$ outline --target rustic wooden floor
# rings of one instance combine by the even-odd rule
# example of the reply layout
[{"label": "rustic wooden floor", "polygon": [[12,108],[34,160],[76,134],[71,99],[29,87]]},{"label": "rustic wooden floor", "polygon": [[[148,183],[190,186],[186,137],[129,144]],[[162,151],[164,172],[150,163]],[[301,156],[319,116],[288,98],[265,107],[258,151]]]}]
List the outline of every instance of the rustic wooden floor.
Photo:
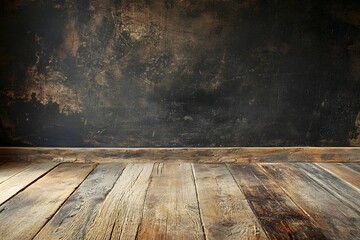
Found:
[{"label": "rustic wooden floor", "polygon": [[179,163],[134,163],[130,164],[114,163],[89,164],[83,163],[40,163],[10,162],[0,164],[0,239],[47,239],[169,239],[360,239],[360,163],[311,163],[213,164]]}]

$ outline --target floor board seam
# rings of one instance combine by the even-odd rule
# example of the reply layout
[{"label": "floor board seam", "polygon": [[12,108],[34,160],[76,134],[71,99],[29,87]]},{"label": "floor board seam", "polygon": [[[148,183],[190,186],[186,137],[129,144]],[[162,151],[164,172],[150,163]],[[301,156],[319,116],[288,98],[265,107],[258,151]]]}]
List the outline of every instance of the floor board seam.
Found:
[{"label": "floor board seam", "polygon": [[[57,163],[59,164],[53,165],[55,166],[49,169],[49,170],[45,172],[35,179],[34,180],[30,182],[25,186],[17,192],[14,194],[9,198],[1,204],[0,203],[0,207],[7,203],[8,202],[20,193],[27,189],[28,187],[40,179],[51,171],[55,168],[61,164],[62,163]],[[15,176],[18,174],[14,175]]]},{"label": "floor board seam", "polygon": [[[14,177],[23,172],[29,168],[31,167],[29,166],[33,165],[31,163],[23,169],[16,173],[12,175],[8,178],[0,182],[1,185],[3,183]],[[32,163],[35,164],[37,163]]]},{"label": "floor board seam", "polygon": [[143,205],[140,221],[138,222],[140,222],[137,228],[137,229],[134,239],[137,240],[138,238],[139,232],[141,229],[141,227],[144,216],[145,205],[148,193],[148,191],[150,187],[150,185],[152,181],[152,174],[156,163],[152,165],[152,167],[151,174],[149,178],[149,182],[146,189],[145,194],[145,196],[143,201]]},{"label": "floor board seam", "polygon": [[[351,209],[359,214],[360,214],[359,210],[354,208],[352,205],[340,198],[339,197],[336,193],[337,192],[332,191],[322,184],[315,178],[311,176],[310,175],[307,171],[307,170],[302,168],[300,171],[309,178],[320,187],[330,194],[332,196],[347,206]],[[334,175],[333,176],[335,177],[339,179],[339,178]]]},{"label": "floor board seam", "polygon": [[277,187],[283,191],[288,198],[307,216],[308,216],[310,220],[313,224],[314,226],[319,227],[319,224],[315,220],[306,210],[302,208],[302,206],[298,204],[288,192],[279,184],[278,185],[278,181],[262,167],[262,164],[256,164],[258,165],[260,170],[273,182],[274,182]]},{"label": "floor board seam", "polygon": [[[253,207],[245,193],[234,176],[231,170],[228,165],[228,163],[225,163],[225,165],[229,172],[231,176],[235,182],[239,189],[243,194],[247,203],[257,220],[262,229],[265,234],[267,238],[268,239],[272,239],[268,232],[267,232],[259,218],[259,216]],[[237,165],[242,165],[240,164],[234,164]]]},{"label": "floor board seam", "polygon": [[[339,179],[343,182],[350,186],[358,191],[360,191],[360,189],[349,182],[340,176],[329,169],[328,169],[317,163],[315,163],[315,165],[324,170],[330,174],[338,178]],[[350,167],[349,169],[353,171]],[[343,166],[347,167],[346,165]]]},{"label": "floor board seam", "polygon": [[198,208],[199,215],[204,239],[206,240],[208,239],[206,235],[204,221],[203,222],[202,212],[200,206],[200,201],[198,192],[198,188],[196,180],[195,170],[193,164],[194,163],[189,163],[191,164],[191,168],[192,174],[195,190],[196,197]]},{"label": "floor board seam", "polygon": [[[85,180],[94,170],[97,166],[99,164],[94,164],[94,166],[92,170],[90,171],[89,172],[84,178],[74,189],[64,200],[54,212],[46,221],[40,229],[34,234],[33,239],[37,238],[36,237],[40,232],[53,217],[58,213],[61,208],[65,203],[79,187]],[[60,163],[53,168],[51,170],[60,165]]]}]

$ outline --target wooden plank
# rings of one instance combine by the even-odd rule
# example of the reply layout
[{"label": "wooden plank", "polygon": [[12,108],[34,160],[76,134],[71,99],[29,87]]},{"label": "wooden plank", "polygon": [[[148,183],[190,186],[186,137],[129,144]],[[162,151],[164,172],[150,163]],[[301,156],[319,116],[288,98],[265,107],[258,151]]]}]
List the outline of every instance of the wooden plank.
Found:
[{"label": "wooden plank", "polygon": [[[337,197],[319,182],[315,180],[303,171],[300,164],[262,164],[262,166],[292,198],[298,205],[312,217],[323,230],[326,237],[330,239],[357,239],[360,235],[360,215],[357,210],[345,203]],[[348,186],[346,187],[355,190]]]},{"label": "wooden plank", "polygon": [[267,238],[263,230],[256,217],[252,211],[245,197],[234,180],[225,164],[194,164],[195,183],[196,183],[198,194],[200,210],[206,236],[207,239],[267,239]]},{"label": "wooden plank", "polygon": [[42,229],[34,239],[60,239],[67,240],[84,239],[87,229],[94,219],[99,208],[114,185],[124,168],[125,164],[112,163],[107,164],[99,164],[84,181],[79,187],[62,206],[54,216]]},{"label": "wooden plank", "polygon": [[[347,205],[359,214],[360,214],[360,192],[356,187],[355,189],[345,182],[330,173],[322,168],[315,164],[304,163],[295,164],[297,168],[302,171],[313,180],[342,202],[343,202],[343,205]],[[360,215],[359,216],[359,225],[360,223]]]},{"label": "wooden plank", "polygon": [[145,163],[152,162],[164,162],[169,161],[203,163],[244,163],[251,162],[255,163],[264,162],[281,162],[285,163],[294,162],[360,162],[360,147],[328,147],[324,148],[318,147],[239,147],[217,148],[29,148],[23,147],[19,148],[9,147],[0,147],[0,161],[17,161],[48,162],[52,161],[59,162],[117,162],[128,163],[141,162]]},{"label": "wooden plank", "polygon": [[322,232],[310,218],[283,192],[275,182],[265,175],[261,168],[254,164],[234,165],[228,165],[228,166],[238,184],[242,189],[252,208],[270,239],[326,239]]},{"label": "wooden plank", "polygon": [[53,214],[55,213],[60,206],[89,173],[94,168],[94,164],[61,164],[37,181],[23,191],[19,193],[0,207],[0,239],[5,240],[13,240],[17,239],[22,240],[32,239]]},{"label": "wooden plank", "polygon": [[7,180],[0,184],[0,204],[4,203],[6,201],[23,189],[25,188],[32,183],[52,169],[58,165],[57,163],[32,163],[31,165],[24,170]]},{"label": "wooden plank", "polygon": [[84,239],[89,239],[93,240],[102,239],[135,239],[139,225],[141,220],[144,201],[150,178],[153,166],[154,165],[150,163],[146,164],[128,164],[101,206],[95,218],[87,232]]},{"label": "wooden plank", "polygon": [[5,162],[7,163],[2,163],[0,166],[0,183],[4,182],[5,181],[18,173],[26,169],[30,164],[29,162]]},{"label": "wooden plank", "polygon": [[354,170],[355,171],[359,172],[360,174],[360,163],[345,163],[346,166]]},{"label": "wooden plank", "polygon": [[154,239],[204,239],[204,235],[201,222],[198,203],[191,164],[187,163],[175,164],[167,164],[159,163],[155,165],[152,175],[151,183],[149,187],[145,202],[143,217],[137,239],[145,239],[149,240]]},{"label": "wooden plank", "polygon": [[352,186],[357,188],[360,189],[360,172],[358,172],[350,168],[343,164],[339,163],[319,163],[318,165],[331,173],[346,182]]}]

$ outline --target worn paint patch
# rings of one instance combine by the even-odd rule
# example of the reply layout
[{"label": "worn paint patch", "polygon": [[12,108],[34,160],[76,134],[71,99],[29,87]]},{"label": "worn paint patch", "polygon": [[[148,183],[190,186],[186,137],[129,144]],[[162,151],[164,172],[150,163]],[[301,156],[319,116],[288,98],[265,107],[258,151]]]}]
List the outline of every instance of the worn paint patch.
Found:
[{"label": "worn paint patch", "polygon": [[350,139],[350,146],[359,147],[360,145],[360,111],[357,115],[355,122],[356,132],[355,130],[354,137]]},{"label": "worn paint patch", "polygon": [[[28,78],[26,82],[27,86],[25,86],[24,95],[16,96],[16,98],[24,99],[30,101],[35,94],[36,99],[42,104],[45,105],[49,102],[53,102],[58,104],[60,112],[65,114],[76,113],[81,112],[81,105],[80,100],[78,96],[75,91],[64,85],[63,82],[67,80],[67,78],[62,72],[56,71],[51,71],[44,73],[39,73],[38,69],[36,64],[28,69]],[[38,58],[37,65],[39,61]]]},{"label": "worn paint patch", "polygon": [[68,22],[65,27],[65,34],[63,42],[63,48],[66,54],[70,54],[70,55],[75,57],[78,50],[80,44],[79,41],[80,41],[79,38],[77,30],[75,24],[76,24],[75,20],[72,20]]}]

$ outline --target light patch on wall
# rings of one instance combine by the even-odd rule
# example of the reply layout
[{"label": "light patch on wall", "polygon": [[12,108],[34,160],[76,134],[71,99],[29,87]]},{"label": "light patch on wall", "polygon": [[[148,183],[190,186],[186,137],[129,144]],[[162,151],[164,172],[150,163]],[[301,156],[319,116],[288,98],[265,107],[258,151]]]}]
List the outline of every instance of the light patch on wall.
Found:
[{"label": "light patch on wall", "polygon": [[102,72],[97,73],[95,77],[95,80],[98,85],[104,86],[108,86],[107,80],[106,79],[106,75],[105,71],[100,71]]},{"label": "light patch on wall", "polygon": [[[142,4],[137,4],[133,3],[128,5],[128,8],[122,12],[121,20],[122,18],[122,25],[121,27],[122,31],[127,32],[129,36],[132,41],[139,41],[151,35],[151,38],[158,40],[162,38],[161,33],[159,36],[160,31],[151,32],[151,23],[157,23],[158,26],[161,26],[162,29],[157,30],[164,30],[164,14],[159,13],[159,14],[154,13],[150,8],[150,5],[143,9]],[[144,21],[144,19],[148,19],[148,21]]]},{"label": "light patch on wall", "polygon": [[28,89],[26,95],[27,100],[31,100],[33,94],[35,93],[37,99],[41,104],[45,105],[49,103],[50,101],[59,105],[60,112],[68,116],[71,113],[76,113],[81,112],[81,108],[79,102],[79,97],[74,91],[67,87],[62,84],[53,82],[48,82],[38,86],[34,86]]},{"label": "light patch on wall", "polygon": [[349,141],[350,145],[351,146],[356,147],[360,147],[360,112],[358,112],[355,122],[355,125],[357,129],[356,134],[357,136]]},{"label": "light patch on wall", "polygon": [[73,55],[71,56],[76,56],[77,51],[79,47],[79,38],[78,33],[75,26],[75,22],[74,20],[70,20],[67,24],[65,28],[64,43],[64,49],[67,53]]},{"label": "light patch on wall", "polygon": [[26,84],[22,93],[13,94],[13,99],[25,99],[29,101],[35,96],[35,97],[41,104],[45,105],[49,103],[50,101],[59,105],[59,109],[61,113],[67,115],[71,113],[76,113],[81,112],[82,108],[80,99],[76,92],[69,88],[60,82],[67,80],[66,77],[61,73],[57,71],[51,71],[45,74],[38,72],[37,65],[39,61],[38,60],[36,64],[28,68],[27,75],[27,79]]}]

